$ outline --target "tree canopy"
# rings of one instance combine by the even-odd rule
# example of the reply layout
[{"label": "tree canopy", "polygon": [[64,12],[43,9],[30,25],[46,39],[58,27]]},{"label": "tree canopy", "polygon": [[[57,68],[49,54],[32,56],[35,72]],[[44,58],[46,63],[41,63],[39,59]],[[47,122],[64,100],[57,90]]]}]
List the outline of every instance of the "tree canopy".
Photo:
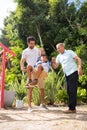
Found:
[{"label": "tree canopy", "polygon": [[[86,48],[87,40],[87,2],[80,3],[80,1],[79,0],[74,3],[75,2],[69,3],[69,1],[67,0],[14,0],[17,4],[16,10],[13,12],[11,12],[9,16],[5,18],[4,23],[4,29],[2,30],[2,34],[0,38],[0,41],[7,46],[8,46],[17,53],[17,57],[13,60],[12,58],[13,69],[12,67],[9,73],[14,73],[14,77],[16,74],[19,78],[20,76],[20,63],[19,65],[22,50],[27,46],[26,42],[27,36],[31,35],[35,36],[36,40],[36,44],[45,48],[47,54],[51,59],[51,56],[56,56],[56,54],[55,47],[58,42],[64,42],[67,48],[75,50],[78,49],[79,51],[78,55],[81,55],[82,51],[81,49],[83,49],[83,52],[87,51],[87,46]],[[85,53],[82,57],[84,63],[85,68],[87,68],[86,61],[87,60],[85,56],[86,55]],[[86,73],[84,68],[85,77],[87,73],[87,70]]]}]

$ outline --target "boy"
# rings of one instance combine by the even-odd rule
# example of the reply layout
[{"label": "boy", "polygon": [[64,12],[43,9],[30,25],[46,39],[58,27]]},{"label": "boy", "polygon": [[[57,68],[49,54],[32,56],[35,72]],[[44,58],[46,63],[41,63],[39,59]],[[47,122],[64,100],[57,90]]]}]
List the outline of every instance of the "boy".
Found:
[{"label": "boy", "polygon": [[[36,75],[35,73],[35,79],[28,85],[36,85],[38,83],[38,79],[42,71],[44,71],[45,75],[43,75],[47,77],[48,72],[50,68],[50,64],[47,58],[46,54],[42,54],[39,61],[36,62],[35,67],[35,71]],[[45,77],[44,76],[44,78],[45,78]]]}]

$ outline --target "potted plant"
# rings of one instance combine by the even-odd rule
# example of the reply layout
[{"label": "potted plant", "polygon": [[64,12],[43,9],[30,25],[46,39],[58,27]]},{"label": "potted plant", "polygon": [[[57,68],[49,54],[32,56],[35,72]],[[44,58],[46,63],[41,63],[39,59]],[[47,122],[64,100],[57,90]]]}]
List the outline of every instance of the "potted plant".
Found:
[{"label": "potted plant", "polygon": [[26,89],[24,88],[25,82],[25,77],[23,75],[22,78],[20,82],[19,82],[17,78],[15,80],[14,86],[16,94],[16,108],[22,108],[23,106],[23,99],[26,95]]},{"label": "potted plant", "polygon": [[5,88],[7,88],[11,91],[14,91],[15,93],[16,104],[16,108],[22,108],[23,106],[23,99],[26,95],[26,89],[24,87],[26,79],[26,75],[22,75],[21,77],[21,81],[20,79],[19,81],[17,77],[13,80],[10,81],[8,87]]}]

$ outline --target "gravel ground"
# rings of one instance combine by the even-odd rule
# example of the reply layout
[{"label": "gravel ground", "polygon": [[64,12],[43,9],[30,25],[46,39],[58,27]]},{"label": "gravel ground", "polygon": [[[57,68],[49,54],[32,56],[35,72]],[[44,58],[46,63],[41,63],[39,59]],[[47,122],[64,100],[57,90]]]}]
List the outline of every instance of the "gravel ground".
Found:
[{"label": "gravel ground", "polygon": [[77,106],[77,113],[75,114],[66,114],[62,112],[67,109],[67,107],[63,107],[61,106],[57,107],[49,106],[48,109],[50,110],[46,110],[38,106],[33,106],[33,111],[30,113],[27,112],[27,107],[25,107],[21,109],[11,108],[4,109],[0,109],[0,130],[87,130],[87,105],[79,105],[81,106]]}]

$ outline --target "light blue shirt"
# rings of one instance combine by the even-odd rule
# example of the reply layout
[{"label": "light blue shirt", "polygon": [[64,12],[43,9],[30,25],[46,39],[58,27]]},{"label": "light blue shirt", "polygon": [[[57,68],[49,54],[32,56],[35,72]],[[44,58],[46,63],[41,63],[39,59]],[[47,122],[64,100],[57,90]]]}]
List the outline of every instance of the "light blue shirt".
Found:
[{"label": "light blue shirt", "polygon": [[77,65],[74,58],[76,55],[76,53],[71,50],[65,50],[63,54],[58,54],[58,56],[56,58],[56,63],[61,64],[63,69],[63,71],[66,75],[67,76],[68,76],[74,72],[77,71]]}]

